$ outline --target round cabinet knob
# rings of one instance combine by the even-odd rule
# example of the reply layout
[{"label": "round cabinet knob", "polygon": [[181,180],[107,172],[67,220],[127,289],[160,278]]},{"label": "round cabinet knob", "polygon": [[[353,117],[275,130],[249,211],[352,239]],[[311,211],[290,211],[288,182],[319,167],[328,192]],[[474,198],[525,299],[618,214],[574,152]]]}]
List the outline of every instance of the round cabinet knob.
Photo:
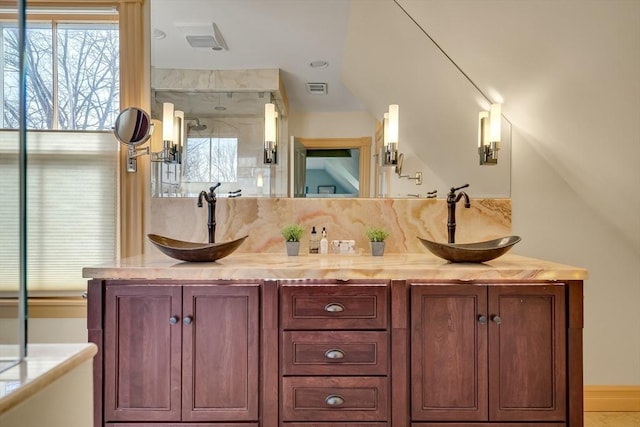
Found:
[{"label": "round cabinet knob", "polygon": [[338,303],[330,303],[325,306],[325,311],[332,313],[336,313],[343,312],[345,308],[344,307],[344,306]]},{"label": "round cabinet knob", "polygon": [[192,323],[192,317],[188,316],[183,319],[183,323],[184,325],[188,325]]},{"label": "round cabinet knob", "polygon": [[177,316],[171,316],[169,320],[169,323],[172,325],[177,324],[179,319],[178,318]]},{"label": "round cabinet knob", "polygon": [[486,324],[487,322],[487,317],[484,315],[479,315],[478,318],[478,322],[481,324]]},{"label": "round cabinet knob", "polygon": [[491,319],[493,322],[499,325],[502,321],[501,317],[497,315],[493,315]]},{"label": "round cabinet knob", "polygon": [[330,395],[326,397],[325,401],[327,405],[334,406],[339,406],[344,404],[345,402],[343,397],[339,395]]},{"label": "round cabinet knob", "polygon": [[338,349],[330,349],[325,352],[325,357],[328,359],[341,359],[345,357],[345,353],[342,350]]}]

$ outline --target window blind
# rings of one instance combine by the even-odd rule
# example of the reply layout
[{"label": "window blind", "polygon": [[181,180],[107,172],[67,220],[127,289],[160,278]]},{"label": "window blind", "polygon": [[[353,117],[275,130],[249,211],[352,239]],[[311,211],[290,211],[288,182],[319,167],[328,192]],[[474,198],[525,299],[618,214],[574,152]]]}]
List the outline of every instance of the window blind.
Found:
[{"label": "window blind", "polygon": [[[34,292],[55,294],[64,291],[82,291],[86,289],[86,279],[81,278],[83,266],[99,264],[115,258],[117,246],[117,162],[118,144],[110,131],[29,131],[27,135],[27,285],[30,295]],[[19,227],[18,209],[17,132],[10,130],[0,130],[0,164],[1,188],[0,217],[4,223],[0,228],[0,265],[11,268],[0,268],[0,293],[17,289],[18,275],[19,242],[17,231]]]}]

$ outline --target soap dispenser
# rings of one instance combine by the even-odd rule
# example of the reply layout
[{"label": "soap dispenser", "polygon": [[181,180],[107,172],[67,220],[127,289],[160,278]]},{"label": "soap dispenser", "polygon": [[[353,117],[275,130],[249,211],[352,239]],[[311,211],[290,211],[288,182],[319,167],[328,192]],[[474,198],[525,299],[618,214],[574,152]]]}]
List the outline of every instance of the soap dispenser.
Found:
[{"label": "soap dispenser", "polygon": [[310,234],[309,253],[312,254],[317,254],[319,251],[319,243],[315,226],[313,226]]},{"label": "soap dispenser", "polygon": [[327,254],[328,252],[328,242],[327,235],[325,227],[322,228],[321,237],[322,235],[320,242],[320,253],[323,254]]}]

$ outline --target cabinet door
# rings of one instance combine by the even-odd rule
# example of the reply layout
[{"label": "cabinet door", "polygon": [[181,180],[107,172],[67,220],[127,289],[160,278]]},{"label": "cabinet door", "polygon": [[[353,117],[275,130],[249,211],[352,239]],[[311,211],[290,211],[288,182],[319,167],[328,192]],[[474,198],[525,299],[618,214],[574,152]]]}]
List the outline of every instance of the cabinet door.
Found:
[{"label": "cabinet door", "polygon": [[181,286],[129,285],[113,285],[106,288],[104,333],[105,387],[105,398],[104,403],[105,421],[180,421],[181,377],[181,327],[179,321],[181,313]]},{"label": "cabinet door", "polygon": [[412,396],[411,413],[413,420],[436,421],[480,421],[488,419],[487,386],[487,359],[486,290],[485,286],[459,285],[413,285],[411,289],[411,328],[412,332],[411,359],[412,374],[411,379]]},{"label": "cabinet door", "polygon": [[490,421],[564,421],[566,414],[566,370],[564,286],[560,285],[541,286],[513,285],[491,285],[489,289],[489,321],[490,417]]},{"label": "cabinet door", "polygon": [[259,285],[185,285],[183,289],[183,400],[182,419],[187,422],[200,421],[245,421],[258,419],[259,299]]}]

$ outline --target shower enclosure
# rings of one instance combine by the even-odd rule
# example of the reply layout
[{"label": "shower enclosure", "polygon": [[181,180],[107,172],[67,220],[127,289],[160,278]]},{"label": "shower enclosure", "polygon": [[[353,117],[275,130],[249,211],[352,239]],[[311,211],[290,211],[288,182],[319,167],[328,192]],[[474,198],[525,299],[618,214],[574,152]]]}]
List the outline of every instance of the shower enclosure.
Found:
[{"label": "shower enclosure", "polygon": [[[6,132],[0,142],[0,169],[3,179],[0,189],[0,216],[3,220],[2,235],[3,244],[0,253],[0,263],[4,278],[0,284],[0,366],[0,372],[9,368],[20,362],[26,355],[26,321],[27,317],[26,292],[26,132],[24,108],[24,78],[22,62],[13,82],[10,77],[5,75],[4,86],[19,91],[20,107],[19,131]],[[17,0],[16,5],[16,22],[6,23],[2,28],[4,32],[11,31],[16,32],[20,39],[18,51],[23,51],[23,37],[25,25],[25,0]]]}]

